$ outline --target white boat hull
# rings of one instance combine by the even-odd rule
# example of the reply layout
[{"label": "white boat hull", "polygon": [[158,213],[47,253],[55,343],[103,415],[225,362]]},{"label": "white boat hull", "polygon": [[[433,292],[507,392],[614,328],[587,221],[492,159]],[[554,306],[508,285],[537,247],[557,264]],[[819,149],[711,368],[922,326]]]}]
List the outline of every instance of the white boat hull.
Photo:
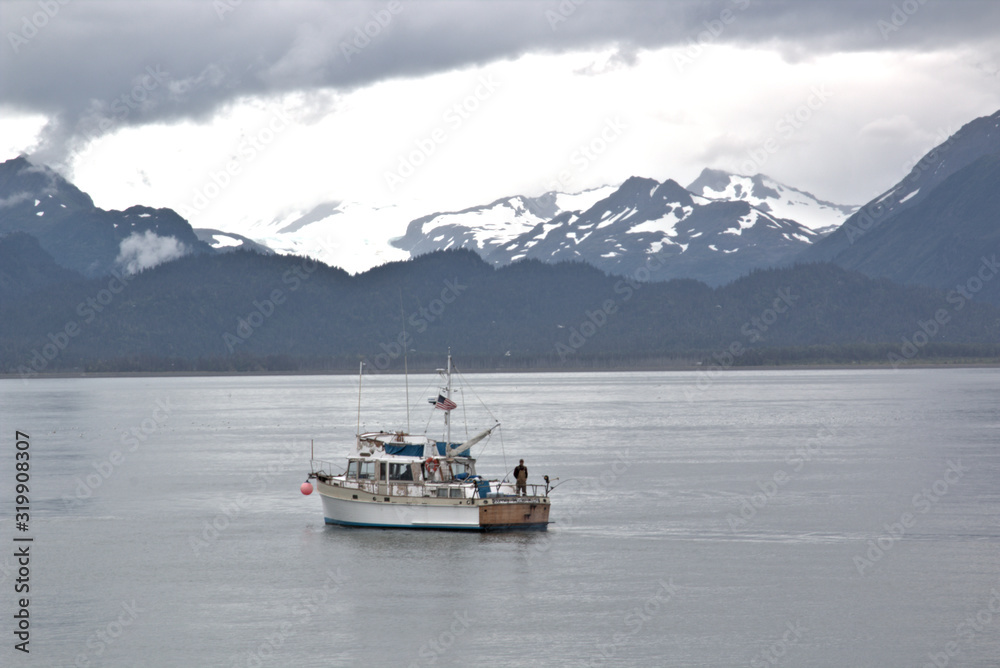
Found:
[{"label": "white boat hull", "polygon": [[328,524],[392,528],[423,528],[479,530],[479,508],[474,506],[443,506],[417,505],[402,503],[369,502],[340,499],[322,495],[325,521]]},{"label": "white boat hull", "polygon": [[410,497],[380,496],[319,481],[317,487],[322,500],[325,523],[333,525],[364,527],[483,531],[498,530],[545,530],[548,524],[549,502],[547,498],[535,497],[510,497],[498,499]]}]

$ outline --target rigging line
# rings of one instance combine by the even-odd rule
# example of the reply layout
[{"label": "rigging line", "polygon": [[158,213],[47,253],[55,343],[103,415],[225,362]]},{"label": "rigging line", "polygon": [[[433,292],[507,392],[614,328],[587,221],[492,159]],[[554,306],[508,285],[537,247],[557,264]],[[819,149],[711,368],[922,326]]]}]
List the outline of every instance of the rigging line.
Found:
[{"label": "rigging line", "polygon": [[[432,386],[434,381],[433,375],[429,382],[421,392],[421,395],[426,395],[427,390]],[[434,414],[433,409],[429,412],[429,417],[423,433],[426,435],[427,431],[427,425],[429,425],[430,420]]]},{"label": "rigging line", "polygon": [[501,452],[504,463],[504,471],[505,471],[503,480],[506,480],[508,473],[508,469],[506,459],[505,450],[503,442],[503,432],[502,428],[497,430],[501,433],[500,434]]},{"label": "rigging line", "polygon": [[[482,443],[482,447],[480,448],[480,452],[477,458],[482,456],[488,446],[493,434],[491,433],[487,435],[485,439]],[[499,424],[496,429],[499,431]],[[471,447],[470,452],[471,454]]]},{"label": "rigging line", "polygon": [[428,433],[430,421],[434,418],[434,411],[437,410],[433,408],[428,412],[428,417],[423,433],[426,436]]},{"label": "rigging line", "polygon": [[469,438],[468,421],[464,398],[464,385],[459,388],[462,399],[463,416],[463,420],[465,427],[466,440],[470,439]]},{"label": "rigging line", "polygon": [[471,392],[476,398],[487,412],[494,420],[496,422],[500,422],[485,403],[478,395],[472,387],[466,380],[463,374],[453,365],[453,369],[459,376],[462,382],[463,386],[468,386]]}]

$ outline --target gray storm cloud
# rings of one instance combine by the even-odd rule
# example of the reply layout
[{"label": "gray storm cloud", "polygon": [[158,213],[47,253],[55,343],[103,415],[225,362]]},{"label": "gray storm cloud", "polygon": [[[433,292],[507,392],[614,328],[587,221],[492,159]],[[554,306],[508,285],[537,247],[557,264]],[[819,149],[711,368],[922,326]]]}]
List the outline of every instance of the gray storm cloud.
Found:
[{"label": "gray storm cloud", "polygon": [[[370,2],[244,2],[233,0],[194,3],[154,2],[131,3],[59,2],[0,2],[0,23],[6,32],[0,55],[1,103],[17,110],[43,113],[49,121],[32,153],[36,161],[59,166],[94,138],[126,126],[204,118],[243,96],[299,91],[328,97],[330,89],[347,90],[391,78],[417,76],[526,54],[614,46],[625,55],[647,48],[694,43],[709,33],[713,42],[767,45],[794,59],[832,51],[897,49],[928,50],[992,42],[1000,19],[1000,4],[992,0],[798,1],[716,0],[702,2],[569,0],[538,2],[416,2],[393,0]],[[738,17],[716,32],[727,12]]]},{"label": "gray storm cloud", "polygon": [[120,243],[120,250],[115,262],[125,274],[133,274],[179,258],[186,254],[188,250],[184,244],[174,237],[170,236],[164,237],[160,236],[147,229],[144,233],[134,232]]}]

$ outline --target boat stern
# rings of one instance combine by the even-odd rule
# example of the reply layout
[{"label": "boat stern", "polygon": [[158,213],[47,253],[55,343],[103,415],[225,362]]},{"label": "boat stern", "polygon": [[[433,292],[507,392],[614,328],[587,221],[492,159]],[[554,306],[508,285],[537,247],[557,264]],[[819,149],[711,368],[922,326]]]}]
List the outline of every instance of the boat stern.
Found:
[{"label": "boat stern", "polygon": [[500,497],[479,500],[479,526],[484,531],[523,530],[546,530],[549,523],[550,500],[546,497]]}]

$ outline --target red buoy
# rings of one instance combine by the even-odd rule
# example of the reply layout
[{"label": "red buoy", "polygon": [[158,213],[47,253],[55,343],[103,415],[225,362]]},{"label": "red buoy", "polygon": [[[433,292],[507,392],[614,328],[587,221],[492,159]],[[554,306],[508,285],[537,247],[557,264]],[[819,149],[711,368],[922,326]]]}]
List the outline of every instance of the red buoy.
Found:
[{"label": "red buoy", "polygon": [[310,495],[313,490],[313,486],[308,481],[301,484],[300,490],[303,495]]}]

